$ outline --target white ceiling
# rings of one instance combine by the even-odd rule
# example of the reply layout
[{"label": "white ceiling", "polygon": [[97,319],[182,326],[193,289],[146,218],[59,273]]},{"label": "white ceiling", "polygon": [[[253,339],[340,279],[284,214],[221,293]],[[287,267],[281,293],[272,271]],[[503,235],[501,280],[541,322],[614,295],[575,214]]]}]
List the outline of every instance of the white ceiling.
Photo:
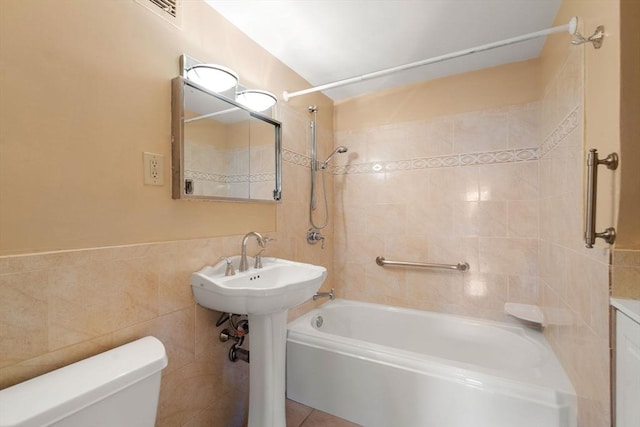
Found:
[{"label": "white ceiling", "polygon": [[[204,0],[252,39],[315,86],[421,60],[551,27],[561,0]],[[536,57],[540,54],[545,38],[540,38],[518,44],[397,73],[392,75],[329,90],[323,92],[336,101],[392,87]],[[289,93],[306,88],[290,87]]]}]

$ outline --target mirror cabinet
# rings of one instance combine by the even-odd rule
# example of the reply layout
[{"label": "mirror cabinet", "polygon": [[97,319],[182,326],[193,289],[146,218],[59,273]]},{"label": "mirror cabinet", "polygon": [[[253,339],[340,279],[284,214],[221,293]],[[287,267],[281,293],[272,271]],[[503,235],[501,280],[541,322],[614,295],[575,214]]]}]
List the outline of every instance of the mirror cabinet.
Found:
[{"label": "mirror cabinet", "polygon": [[172,82],[172,191],[174,199],[204,199],[238,201],[274,202],[280,200],[282,191],[281,172],[281,123],[267,116],[249,109],[224,95],[209,91],[203,87],[182,77],[177,77]]}]

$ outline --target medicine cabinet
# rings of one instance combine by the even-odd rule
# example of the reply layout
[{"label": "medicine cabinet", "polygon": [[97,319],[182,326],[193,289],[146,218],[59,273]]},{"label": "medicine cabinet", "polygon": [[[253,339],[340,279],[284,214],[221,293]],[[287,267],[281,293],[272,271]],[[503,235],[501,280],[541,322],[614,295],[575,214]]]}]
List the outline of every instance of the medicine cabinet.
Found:
[{"label": "medicine cabinet", "polygon": [[174,199],[202,199],[240,201],[274,202],[280,200],[282,191],[281,168],[281,123],[267,116],[249,109],[224,95],[209,91],[203,87],[182,77],[178,77],[172,80],[172,191]]}]

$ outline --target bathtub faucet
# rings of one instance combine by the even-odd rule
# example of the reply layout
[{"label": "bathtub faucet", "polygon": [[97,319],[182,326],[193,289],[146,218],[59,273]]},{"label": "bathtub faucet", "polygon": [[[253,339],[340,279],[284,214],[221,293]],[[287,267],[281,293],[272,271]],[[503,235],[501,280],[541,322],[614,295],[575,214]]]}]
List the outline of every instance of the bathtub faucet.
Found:
[{"label": "bathtub faucet", "polygon": [[312,296],[313,301],[317,300],[317,299],[325,297],[329,297],[331,301],[335,299],[334,289],[333,288],[329,291],[331,292],[316,292],[316,294]]}]

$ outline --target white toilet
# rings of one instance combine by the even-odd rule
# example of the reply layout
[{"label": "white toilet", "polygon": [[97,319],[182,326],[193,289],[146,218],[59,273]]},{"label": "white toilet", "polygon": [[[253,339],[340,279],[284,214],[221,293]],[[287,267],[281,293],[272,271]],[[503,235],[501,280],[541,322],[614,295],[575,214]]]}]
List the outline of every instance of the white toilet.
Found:
[{"label": "white toilet", "polygon": [[157,338],[149,336],[59,369],[0,391],[0,427],[25,427],[44,426],[67,427],[152,427],[155,423],[160,387],[161,371],[168,364],[164,346]]}]

